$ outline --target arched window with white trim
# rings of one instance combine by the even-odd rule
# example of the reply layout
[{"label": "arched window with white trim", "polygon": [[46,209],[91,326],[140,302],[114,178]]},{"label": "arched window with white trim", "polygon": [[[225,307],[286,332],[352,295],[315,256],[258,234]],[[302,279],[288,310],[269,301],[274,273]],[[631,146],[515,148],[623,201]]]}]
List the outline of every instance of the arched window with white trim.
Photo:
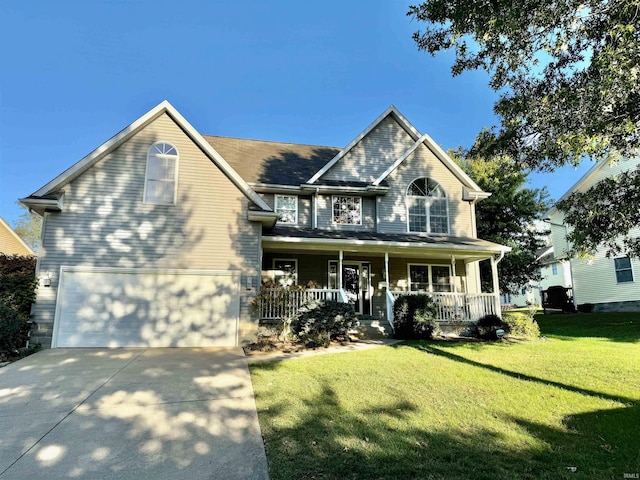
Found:
[{"label": "arched window with white trim", "polygon": [[446,193],[440,184],[429,178],[424,177],[414,180],[407,189],[406,197],[408,224],[408,232],[445,234],[449,233],[448,203]]},{"label": "arched window with white trim", "polygon": [[177,148],[172,144],[165,142],[157,142],[150,147],[147,154],[147,160],[145,180],[144,199],[145,203],[164,205],[172,205],[176,203],[178,161],[179,157]]}]

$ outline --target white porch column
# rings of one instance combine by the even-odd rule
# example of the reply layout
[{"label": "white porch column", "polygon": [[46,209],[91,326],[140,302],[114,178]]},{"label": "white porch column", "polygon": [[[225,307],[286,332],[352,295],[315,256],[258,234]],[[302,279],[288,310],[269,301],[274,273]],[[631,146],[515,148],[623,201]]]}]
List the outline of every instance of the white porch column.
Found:
[{"label": "white porch column", "polygon": [[457,290],[457,286],[456,263],[456,259],[454,255],[451,255],[451,280],[453,287],[453,293],[458,293]]},{"label": "white porch column", "polygon": [[389,267],[389,256],[388,252],[385,252],[385,274],[386,290],[389,291],[390,289]]},{"label": "white porch column", "polygon": [[338,289],[342,289],[343,287],[343,252],[341,249],[339,252],[338,272],[337,273],[338,285]]},{"label": "white porch column", "polygon": [[493,290],[495,298],[494,298],[496,306],[496,314],[500,315],[501,310],[500,305],[500,299],[499,284],[497,267],[497,263],[494,254],[490,258],[491,269],[492,271],[492,276]]}]

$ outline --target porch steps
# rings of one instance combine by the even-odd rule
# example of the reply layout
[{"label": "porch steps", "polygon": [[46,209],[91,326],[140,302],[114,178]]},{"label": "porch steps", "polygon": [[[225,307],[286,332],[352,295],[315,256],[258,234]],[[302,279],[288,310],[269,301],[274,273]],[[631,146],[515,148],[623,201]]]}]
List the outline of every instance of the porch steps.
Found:
[{"label": "porch steps", "polygon": [[392,331],[390,326],[386,320],[382,319],[359,319],[359,326],[349,332],[350,335],[361,340],[374,340],[387,338],[391,338],[393,332]]}]

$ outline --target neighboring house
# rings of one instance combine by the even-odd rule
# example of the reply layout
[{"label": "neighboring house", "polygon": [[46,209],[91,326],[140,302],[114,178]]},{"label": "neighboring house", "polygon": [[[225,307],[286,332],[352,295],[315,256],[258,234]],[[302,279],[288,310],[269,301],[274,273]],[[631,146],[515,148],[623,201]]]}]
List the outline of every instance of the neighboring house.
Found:
[{"label": "neighboring house", "polygon": [[0,217],[0,253],[7,255],[34,256],[37,255],[32,248],[28,246],[6,222]]},{"label": "neighboring house", "polygon": [[552,245],[539,249],[536,253],[541,265],[539,272],[541,276],[541,280],[537,282],[532,281],[517,294],[505,294],[501,295],[501,303],[521,307],[528,305],[541,305],[542,297],[541,292],[552,286],[572,287],[569,261],[561,260],[555,257]]},{"label": "neighboring house", "polygon": [[[640,259],[623,256],[608,258],[604,249],[599,249],[591,259],[570,258],[570,267],[575,305],[594,304],[594,311],[640,311]],[[569,189],[561,199],[566,199],[572,192],[585,192],[601,180],[636,168],[640,162],[640,157],[631,159],[622,159],[614,164],[604,161],[597,164],[586,173],[574,186]],[[551,228],[552,241],[557,257],[564,258],[569,247],[567,240],[568,227],[564,225],[562,213],[555,207],[548,212]],[[640,236],[640,226],[631,230],[631,235],[636,238]]]},{"label": "neighboring house", "polygon": [[250,305],[267,279],[282,285],[315,283],[318,287],[301,295],[352,302],[358,314],[390,322],[392,301],[400,294],[421,291],[431,292],[439,304],[441,321],[474,320],[485,314],[499,312],[499,295],[480,291],[478,261],[491,261],[494,285],[498,285],[496,264],[510,248],[476,238],[475,202],[490,195],[479,188],[428,135],[422,135],[392,105],[343,149],[201,135],[166,100],[21,202],[44,216],[39,278],[48,280],[38,290],[32,338],[51,346],[189,346],[234,345],[253,337],[259,321],[277,318],[283,314],[282,306],[263,301],[256,312]]}]

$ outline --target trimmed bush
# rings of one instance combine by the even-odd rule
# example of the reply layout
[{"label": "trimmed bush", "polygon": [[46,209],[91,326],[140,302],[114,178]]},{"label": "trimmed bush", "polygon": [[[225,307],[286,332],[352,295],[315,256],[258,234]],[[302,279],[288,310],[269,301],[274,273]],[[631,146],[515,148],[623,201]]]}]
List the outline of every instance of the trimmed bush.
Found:
[{"label": "trimmed bush", "polygon": [[0,351],[16,351],[25,346],[28,336],[29,328],[30,308],[35,299],[35,293],[37,282],[35,275],[36,258],[32,257],[0,254]]},{"label": "trimmed bush", "polygon": [[595,305],[591,303],[585,303],[577,306],[577,308],[578,312],[583,313],[592,313]]},{"label": "trimmed bush", "polygon": [[291,322],[290,328],[295,337],[306,345],[313,344],[310,346],[325,346],[329,344],[332,339],[348,339],[348,331],[352,329],[358,325],[353,305],[339,302],[327,301],[325,302],[316,302],[300,309],[299,313]]},{"label": "trimmed bush", "polygon": [[498,315],[489,314],[479,319],[475,328],[474,335],[480,338],[491,340],[499,339],[496,333],[499,329],[505,330],[505,333],[509,333],[509,327]]},{"label": "trimmed bush", "polygon": [[503,321],[508,327],[511,336],[531,338],[538,338],[540,335],[540,330],[536,321],[530,316],[524,312],[504,312],[502,316]]},{"label": "trimmed bush", "polygon": [[440,332],[439,325],[437,321],[437,308],[431,297],[425,294],[417,295],[404,295],[397,298],[394,303],[394,327],[395,337],[401,339],[431,339]]}]

